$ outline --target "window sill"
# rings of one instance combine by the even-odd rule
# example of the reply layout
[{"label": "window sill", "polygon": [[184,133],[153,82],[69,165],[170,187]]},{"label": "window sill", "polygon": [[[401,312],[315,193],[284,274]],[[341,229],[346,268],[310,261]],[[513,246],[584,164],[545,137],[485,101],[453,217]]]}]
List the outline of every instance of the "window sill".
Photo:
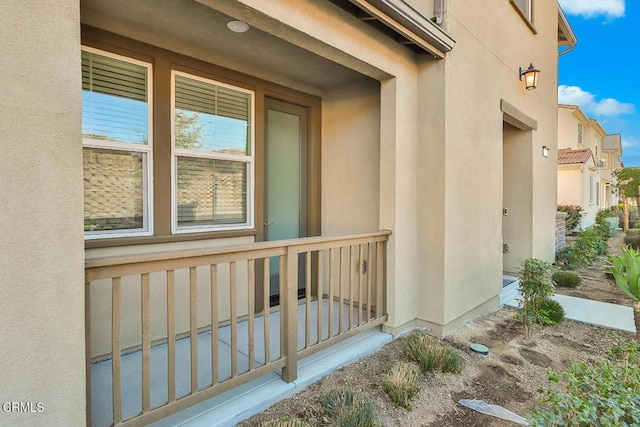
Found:
[{"label": "window sill", "polygon": [[515,0],[509,0],[512,6],[516,11],[521,18],[529,28],[532,32],[533,34],[537,34],[537,30],[533,24],[533,22],[528,19],[514,1]]},{"label": "window sill", "polygon": [[111,238],[89,240],[85,240],[85,249],[102,248],[122,246],[140,245],[179,242],[203,240],[226,238],[250,236],[256,236],[257,232],[254,228],[247,230],[242,230],[224,231],[197,233],[187,233],[174,235],[135,237]]}]

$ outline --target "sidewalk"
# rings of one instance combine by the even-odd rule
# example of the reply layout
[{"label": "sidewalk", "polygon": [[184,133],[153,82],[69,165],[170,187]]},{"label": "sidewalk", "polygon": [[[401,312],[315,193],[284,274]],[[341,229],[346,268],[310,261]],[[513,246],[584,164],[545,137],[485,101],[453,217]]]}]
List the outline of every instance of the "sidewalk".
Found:
[{"label": "sidewalk", "polygon": [[[561,295],[555,294],[554,299],[558,301],[563,307],[565,311],[565,318],[567,319],[623,331],[636,334],[632,307]],[[518,308],[519,304],[517,299],[518,295],[518,283],[516,282],[504,288],[501,297],[501,303],[508,306]]]}]

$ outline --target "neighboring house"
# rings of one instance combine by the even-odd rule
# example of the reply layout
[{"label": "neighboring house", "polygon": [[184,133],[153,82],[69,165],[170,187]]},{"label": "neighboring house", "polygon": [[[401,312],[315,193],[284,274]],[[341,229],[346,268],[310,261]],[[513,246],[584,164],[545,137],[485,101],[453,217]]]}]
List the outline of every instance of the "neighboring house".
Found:
[{"label": "neighboring house", "polygon": [[579,227],[584,230],[595,222],[596,213],[601,209],[601,204],[604,197],[604,187],[602,183],[602,171],[606,163],[606,159],[602,149],[603,142],[606,132],[597,120],[588,118],[578,106],[570,105],[558,105],[558,178],[557,197],[559,205],[570,205],[581,206],[583,215]]},{"label": "neighboring house", "polygon": [[601,180],[602,190],[603,195],[601,203],[602,209],[607,209],[618,204],[620,201],[619,195],[615,189],[617,181],[613,173],[621,169],[623,165],[620,159],[623,153],[620,133],[606,135],[603,139],[602,144],[603,164]]},{"label": "neighboring house", "polygon": [[599,208],[596,200],[598,188],[597,183],[598,169],[591,150],[589,149],[579,149],[575,150],[568,148],[558,149],[558,204],[563,205],[570,205],[582,207],[582,217],[579,226],[582,230],[595,223],[595,216]]},{"label": "neighboring house", "polygon": [[[557,46],[571,47],[577,41],[555,0],[434,1],[254,0],[63,0],[55,2],[8,2],[0,19],[4,71],[0,75],[3,155],[0,160],[3,225],[0,264],[2,275],[2,388],[4,401],[43,403],[43,412],[3,411],[0,424],[84,425],[86,411],[97,426],[144,412],[137,420],[142,425],[249,380],[281,369],[286,382],[296,378],[297,359],[370,327],[394,333],[423,326],[439,337],[450,333],[468,320],[498,308],[503,272],[516,272],[520,257],[554,258],[557,173]],[[520,71],[532,63],[541,71],[536,90],[526,90]],[[238,341],[243,327],[250,341]],[[138,371],[127,370],[133,359]]]}]

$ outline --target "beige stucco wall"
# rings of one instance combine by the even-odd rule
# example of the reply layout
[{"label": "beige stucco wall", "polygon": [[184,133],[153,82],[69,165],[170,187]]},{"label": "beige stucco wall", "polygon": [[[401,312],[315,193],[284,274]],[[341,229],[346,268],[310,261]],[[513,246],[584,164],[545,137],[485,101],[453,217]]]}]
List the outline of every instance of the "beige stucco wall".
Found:
[{"label": "beige stucco wall", "polygon": [[[575,149],[578,148],[578,125],[579,123],[583,123],[583,129],[587,126],[587,122],[583,122],[573,113],[577,110],[573,108],[563,107],[558,107],[558,148],[571,148]],[[584,143],[584,130],[583,132],[583,145]],[[584,148],[582,145],[579,148]]]},{"label": "beige stucco wall", "polygon": [[379,230],[380,170],[380,84],[372,79],[363,79],[329,89],[323,98],[322,158],[327,160],[322,163],[322,231],[324,235],[345,235]]},{"label": "beige stucco wall", "polygon": [[577,166],[572,167],[568,166],[558,168],[558,205],[574,205],[581,206],[584,191],[581,167]]},{"label": "beige stucco wall", "polygon": [[[419,216],[425,220],[420,253],[430,254],[418,267],[420,280],[419,316],[437,329],[447,330],[459,317],[483,304],[490,304],[501,289],[502,260],[503,150],[502,114],[499,100],[504,99],[539,124],[531,134],[529,171],[523,169],[514,179],[531,180],[531,232],[534,237],[528,255],[552,261],[554,256],[555,196],[556,179],[555,175],[557,122],[555,106],[557,95],[556,63],[557,3],[553,1],[541,1],[536,4],[535,18],[538,35],[533,33],[508,2],[490,4],[449,2],[447,15],[449,31],[456,40],[456,46],[442,64],[426,66],[420,80],[421,105],[426,111],[421,117],[433,117],[437,122],[421,121],[421,140],[425,145],[420,159],[428,166],[428,173],[419,174],[419,190],[427,193],[419,207]],[[541,71],[538,89],[527,92],[518,78],[518,68],[526,66],[532,61]],[[541,156],[542,145],[550,145],[552,153],[547,159]],[[504,43],[506,34],[519,43]],[[444,185],[430,185],[429,178]],[[436,111],[444,105],[444,114]],[[486,23],[500,22],[499,26]]]},{"label": "beige stucco wall", "polygon": [[[3,408],[0,412],[0,424],[15,426],[80,426],[85,424],[84,307],[83,270],[81,110],[79,2],[70,0],[53,2],[4,2],[0,20],[0,53],[3,63],[0,79],[0,116],[2,120],[1,145],[5,148],[0,159],[0,192],[2,196],[0,253],[1,289],[0,308],[0,384]],[[5,411],[5,402],[25,403],[31,412]]]}]

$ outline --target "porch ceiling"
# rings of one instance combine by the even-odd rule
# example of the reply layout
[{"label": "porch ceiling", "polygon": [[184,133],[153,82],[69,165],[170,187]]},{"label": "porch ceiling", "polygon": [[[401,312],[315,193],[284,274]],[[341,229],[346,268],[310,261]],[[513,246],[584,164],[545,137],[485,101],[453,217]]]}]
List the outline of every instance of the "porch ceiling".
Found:
[{"label": "porch ceiling", "polygon": [[316,88],[316,92],[364,77],[357,72],[253,27],[247,33],[237,34],[227,29],[226,24],[235,19],[192,0],[91,0],[81,0],[81,23],[88,25],[201,59],[225,67],[283,84],[293,85],[297,82],[302,90]]}]

